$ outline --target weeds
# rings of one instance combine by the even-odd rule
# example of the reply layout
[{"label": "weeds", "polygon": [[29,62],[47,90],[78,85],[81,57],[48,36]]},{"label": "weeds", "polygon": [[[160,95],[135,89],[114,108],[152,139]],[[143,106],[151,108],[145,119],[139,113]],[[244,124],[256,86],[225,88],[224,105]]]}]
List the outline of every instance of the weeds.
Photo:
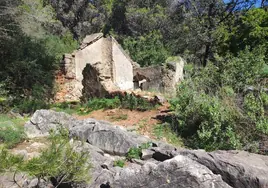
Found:
[{"label": "weeds", "polygon": [[129,160],[136,159],[140,159],[142,155],[142,151],[143,149],[147,149],[153,146],[153,143],[151,142],[146,142],[148,143],[144,143],[137,147],[133,147],[129,149],[128,153],[126,155],[126,159]]},{"label": "weeds", "polygon": [[115,166],[123,168],[125,166],[125,162],[127,161],[124,160],[118,160],[114,161],[113,167],[114,166]]},{"label": "weeds", "polygon": [[13,118],[11,118],[6,115],[0,115],[0,143],[2,143],[7,146],[5,147],[11,148],[13,147],[24,140],[26,137],[24,133],[23,124],[25,123],[25,119]]},{"label": "weeds", "polygon": [[160,124],[154,127],[153,134],[155,135],[158,140],[162,140],[166,141],[171,144],[175,146],[180,146],[182,147],[184,145],[182,140],[174,131],[173,132],[169,126],[170,125],[166,123],[164,124]]}]

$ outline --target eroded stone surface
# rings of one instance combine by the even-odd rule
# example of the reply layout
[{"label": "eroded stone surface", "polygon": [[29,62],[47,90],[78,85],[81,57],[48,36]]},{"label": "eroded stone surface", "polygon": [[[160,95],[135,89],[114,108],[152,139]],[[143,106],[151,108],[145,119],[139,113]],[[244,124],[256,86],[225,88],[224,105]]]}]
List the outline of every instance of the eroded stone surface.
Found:
[{"label": "eroded stone surface", "polygon": [[[106,122],[93,119],[77,120],[66,114],[47,110],[40,110],[35,113],[31,120],[25,126],[26,133],[31,135],[42,136],[47,134],[49,128],[55,128],[58,126],[63,126],[70,130],[70,137],[74,136],[86,142],[77,148],[77,151],[90,151],[90,157],[88,160],[92,163],[93,167],[90,173],[92,177],[90,184],[84,184],[74,185],[73,187],[88,187],[93,188],[97,187],[140,188],[144,187],[149,188],[197,187],[204,188],[208,187],[223,188],[227,188],[231,187],[238,188],[264,188],[268,187],[268,156],[264,156],[241,151],[217,151],[209,153],[202,150],[187,150],[163,143],[150,140],[152,143],[149,148],[143,151],[143,158],[140,160],[132,160],[128,162],[124,168],[116,167],[113,165],[115,161],[121,159],[128,151],[132,147],[136,147],[141,144],[149,141],[148,138],[135,134]],[[36,129],[31,131],[29,128]]]}]

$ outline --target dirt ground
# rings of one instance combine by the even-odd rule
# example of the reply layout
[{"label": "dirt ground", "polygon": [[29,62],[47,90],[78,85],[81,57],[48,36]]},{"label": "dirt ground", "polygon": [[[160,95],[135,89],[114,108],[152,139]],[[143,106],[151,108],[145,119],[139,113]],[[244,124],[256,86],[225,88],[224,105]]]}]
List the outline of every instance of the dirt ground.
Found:
[{"label": "dirt ground", "polygon": [[112,123],[112,124],[124,127],[128,129],[132,129],[139,132],[141,134],[149,137],[154,139],[153,131],[154,127],[160,123],[162,123],[155,117],[163,111],[168,109],[168,105],[163,105],[154,110],[146,111],[143,112],[141,111],[122,109],[100,110],[94,111],[87,115],[75,115],[76,118],[81,120],[83,119],[90,118],[94,118],[94,119],[107,121]]}]

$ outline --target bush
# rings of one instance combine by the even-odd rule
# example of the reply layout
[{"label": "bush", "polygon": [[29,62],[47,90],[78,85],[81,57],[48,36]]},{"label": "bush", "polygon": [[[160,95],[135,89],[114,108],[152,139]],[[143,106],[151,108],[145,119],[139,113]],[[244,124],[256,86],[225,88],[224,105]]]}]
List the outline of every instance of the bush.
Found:
[{"label": "bush", "polygon": [[16,106],[15,109],[17,109],[19,113],[23,114],[26,113],[32,114],[33,113],[37,110],[42,109],[49,109],[49,104],[43,100],[34,99],[34,100],[27,99],[23,99],[21,103]]},{"label": "bush", "polygon": [[183,145],[184,145],[182,140],[172,129],[170,124],[168,123],[163,123],[165,124],[160,124],[154,127],[154,128],[153,132],[157,139],[163,140],[167,142],[176,146],[183,147]]},{"label": "bush", "polygon": [[23,158],[22,157],[10,154],[7,149],[2,147],[1,149],[0,147],[0,174],[3,173],[8,172],[12,172],[16,171],[17,167],[23,162]]},{"label": "bush", "polygon": [[184,140],[186,145],[193,148],[200,148],[208,150],[225,149],[237,149],[246,148],[250,145],[259,141],[261,137],[268,136],[267,104],[268,98],[266,93],[261,91],[265,86],[265,81],[262,83],[262,70],[264,66],[264,57],[261,49],[256,49],[252,51],[246,49],[240,52],[235,56],[228,54],[223,58],[217,57],[214,63],[209,62],[206,67],[196,70],[192,74],[192,69],[189,77],[180,84],[177,91],[177,96],[171,102],[171,109],[174,110],[174,117],[175,121],[171,122],[178,132],[178,133]]},{"label": "bush", "polygon": [[39,182],[41,180],[52,181],[55,187],[63,184],[88,182],[90,180],[89,171],[92,165],[88,162],[89,158],[89,154],[88,151],[77,151],[76,147],[69,140],[68,130],[62,129],[58,129],[60,130],[50,132],[50,138],[49,136],[50,144],[48,148],[42,152],[40,156],[24,162],[23,164],[19,166],[19,170],[26,173],[32,177],[38,178]]},{"label": "bush", "polygon": [[145,111],[154,109],[156,105],[143,98],[139,98],[131,94],[128,94],[126,95],[120,99],[121,101],[121,108],[133,110]]},{"label": "bush", "polygon": [[[82,108],[80,108],[80,113],[82,113],[82,114],[91,112],[95,110],[104,109],[110,109],[121,108],[126,109],[143,111],[150,110],[155,108],[156,104],[151,103],[145,99],[141,98],[139,98],[131,94],[127,94],[124,96],[117,96],[114,98],[94,98],[89,100],[88,103],[84,104]],[[123,119],[128,117],[122,117]]]},{"label": "bush", "polygon": [[[236,122],[238,118],[238,112],[232,105],[228,103],[216,96],[211,96],[203,92],[197,92],[195,89],[188,86],[185,83],[180,86],[178,90],[178,94],[175,100],[171,101],[172,107],[175,111],[177,122],[178,129],[181,136],[187,139],[185,145],[195,148],[202,148],[207,150],[224,149],[237,149],[240,147],[240,143],[239,139],[235,133],[235,128]],[[228,100],[229,103],[232,100]]]},{"label": "bush", "polygon": [[145,36],[135,37],[137,38],[129,37],[125,38],[123,42],[123,46],[129,53],[134,61],[138,62],[142,67],[154,65],[159,65],[163,64],[169,55],[168,51],[167,50],[164,46],[162,42],[162,35],[158,32],[155,31]]},{"label": "bush", "polygon": [[115,162],[114,160],[114,165],[112,166],[117,166],[123,168],[125,165],[125,160],[116,160]]},{"label": "bush", "polygon": [[147,149],[151,147],[152,147],[152,143],[150,142],[146,142],[148,143],[144,143],[137,147],[133,147],[129,149],[128,153],[126,155],[126,159],[129,160],[136,159],[140,159],[142,155],[142,149]]},{"label": "bush", "polygon": [[26,136],[24,132],[24,129],[22,125],[25,121],[26,120],[21,119],[17,119],[11,118],[5,115],[0,115],[0,144],[1,142],[3,143],[7,146],[5,147],[11,148],[20,143],[26,138]]},{"label": "bush", "polygon": [[80,113],[87,113],[91,112],[95,110],[104,109],[112,109],[120,107],[120,101],[118,97],[116,97],[112,99],[104,98],[94,98],[89,100],[84,106],[85,107],[80,109]]}]

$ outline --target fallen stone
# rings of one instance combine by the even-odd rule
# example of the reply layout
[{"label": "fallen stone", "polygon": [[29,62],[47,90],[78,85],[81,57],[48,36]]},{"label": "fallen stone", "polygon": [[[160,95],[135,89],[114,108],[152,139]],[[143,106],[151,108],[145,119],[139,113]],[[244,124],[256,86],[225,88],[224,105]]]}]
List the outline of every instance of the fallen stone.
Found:
[{"label": "fallen stone", "polygon": [[143,149],[142,151],[142,155],[141,159],[143,160],[147,160],[151,158],[152,158],[155,153],[154,151],[147,149]]}]

